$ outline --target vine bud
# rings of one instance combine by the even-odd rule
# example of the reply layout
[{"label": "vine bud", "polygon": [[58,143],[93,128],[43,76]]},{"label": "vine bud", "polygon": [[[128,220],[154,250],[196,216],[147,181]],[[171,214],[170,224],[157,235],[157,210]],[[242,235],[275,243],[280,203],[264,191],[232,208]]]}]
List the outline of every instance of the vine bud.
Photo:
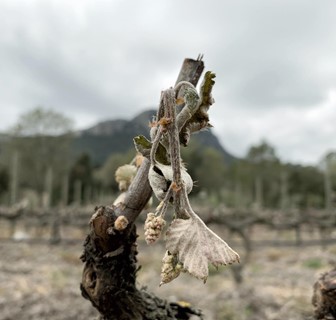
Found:
[{"label": "vine bud", "polygon": [[131,183],[131,182],[136,174],[137,169],[136,166],[127,164],[118,168],[115,173],[115,179],[116,181],[119,185],[119,190],[122,191],[126,191]]},{"label": "vine bud", "polygon": [[127,218],[125,216],[121,215],[122,216],[118,216],[114,223],[114,228],[119,231],[125,230],[129,223],[129,222]]}]

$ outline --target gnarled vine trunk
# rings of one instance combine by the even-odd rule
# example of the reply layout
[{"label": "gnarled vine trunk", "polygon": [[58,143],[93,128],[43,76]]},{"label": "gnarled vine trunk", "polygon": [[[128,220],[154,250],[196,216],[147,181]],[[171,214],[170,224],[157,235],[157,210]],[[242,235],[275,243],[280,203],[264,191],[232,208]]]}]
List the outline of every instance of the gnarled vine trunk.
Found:
[{"label": "gnarled vine trunk", "polygon": [[323,274],[314,285],[314,293],[312,301],[314,308],[314,315],[316,320],[336,320],[336,269],[332,270]]},{"label": "gnarled vine trunk", "polygon": [[[83,297],[91,301],[93,305],[101,314],[101,319],[131,319],[135,320],[140,319],[156,320],[165,319],[188,319],[192,314],[202,318],[200,311],[174,303],[170,303],[136,287],[137,260],[136,229],[134,222],[147,203],[152,193],[148,180],[148,173],[150,165],[149,160],[145,158],[135,178],[129,188],[122,206],[98,207],[90,220],[90,231],[84,243],[84,251],[80,259],[85,263],[82,277],[81,288]],[[188,81],[196,85],[204,68],[204,63],[199,57],[197,60],[185,59],[177,81]],[[116,228],[115,222],[120,216],[127,221],[127,228]]]}]

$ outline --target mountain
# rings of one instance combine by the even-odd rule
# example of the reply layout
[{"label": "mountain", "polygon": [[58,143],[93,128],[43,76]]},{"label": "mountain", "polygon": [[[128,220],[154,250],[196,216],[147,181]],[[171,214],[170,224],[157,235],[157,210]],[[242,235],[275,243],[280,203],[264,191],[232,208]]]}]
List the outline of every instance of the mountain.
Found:
[{"label": "mountain", "polygon": [[[148,110],[141,113],[131,120],[118,119],[116,120],[108,120],[97,124],[90,128],[79,131],[74,140],[73,145],[75,156],[85,153],[89,154],[95,166],[101,166],[112,153],[123,153],[128,151],[134,147],[133,142],[133,138],[139,135],[143,135],[149,138],[149,123],[157,112],[154,110]],[[200,145],[214,148],[223,154],[224,160],[229,163],[236,159],[223,148],[218,139],[210,130],[197,133],[193,137]]]}]

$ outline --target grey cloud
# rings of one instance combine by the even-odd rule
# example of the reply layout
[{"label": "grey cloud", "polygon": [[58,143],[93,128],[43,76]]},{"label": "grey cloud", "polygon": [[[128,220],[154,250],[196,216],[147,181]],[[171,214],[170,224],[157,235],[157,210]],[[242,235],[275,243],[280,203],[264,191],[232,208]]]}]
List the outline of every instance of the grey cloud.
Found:
[{"label": "grey cloud", "polygon": [[[7,0],[0,2],[0,28],[5,31],[0,36],[0,75],[1,86],[9,88],[4,95],[0,93],[0,104],[2,111],[7,106],[16,107],[20,111],[25,107],[43,104],[71,114],[77,114],[80,119],[100,119],[116,117],[131,117],[143,109],[155,106],[159,99],[160,91],[173,84],[183,59],[187,56],[196,57],[198,53],[204,53],[207,68],[217,72],[215,92],[216,103],[213,113],[224,141],[234,141],[235,151],[242,153],[247,144],[243,134],[234,134],[234,128],[224,131],[231,116],[240,117],[252,122],[263,113],[269,113],[279,108],[292,108],[306,110],[323,102],[328,92],[336,86],[336,67],[334,56],[336,49],[336,23],[333,16],[336,8],[336,2],[332,0],[321,2],[301,0],[258,0],[251,2],[241,0],[209,1],[185,0],[145,1],[129,3],[122,1],[83,1],[79,6],[74,2],[60,1],[56,3],[43,0],[24,4]],[[230,113],[230,109],[239,110],[242,114]],[[0,126],[0,130],[5,129],[5,121]],[[260,136],[259,130],[254,136]]]},{"label": "grey cloud", "polygon": [[[227,82],[228,92],[227,99],[238,107],[251,106],[258,108],[267,108],[279,106],[286,104],[294,104],[298,107],[305,106],[318,102],[334,84],[336,70],[335,64],[331,62],[332,76],[329,69],[321,71],[320,65],[328,61],[333,61],[333,54],[336,50],[336,40],[332,35],[336,30],[336,24],[330,13],[331,8],[327,6],[313,5],[296,5],[299,1],[295,1],[288,5],[280,4],[271,6],[266,10],[259,12],[255,10],[250,12],[249,19],[242,19],[239,32],[241,36],[234,37],[228,44],[219,48],[222,59],[218,64]],[[335,8],[335,2],[330,6]]]},{"label": "grey cloud", "polygon": [[249,74],[248,70],[243,76],[241,73],[240,83],[229,84],[232,102],[239,105],[251,107],[251,105],[257,108],[267,108],[280,106],[284,106],[291,104],[300,107],[310,106],[321,101],[326,93],[325,90],[328,89],[322,86],[319,78],[303,69],[293,64],[281,63],[258,63],[259,70],[252,70]]}]

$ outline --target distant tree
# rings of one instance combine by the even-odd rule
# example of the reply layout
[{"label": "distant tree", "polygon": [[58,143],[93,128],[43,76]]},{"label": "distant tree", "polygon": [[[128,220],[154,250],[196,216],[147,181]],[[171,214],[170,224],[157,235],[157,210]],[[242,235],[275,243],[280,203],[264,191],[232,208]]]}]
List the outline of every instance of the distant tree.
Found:
[{"label": "distant tree", "polygon": [[9,187],[9,173],[6,167],[0,167],[0,196],[1,196],[6,192],[8,191]]},{"label": "distant tree", "polygon": [[232,192],[230,202],[231,205],[241,207],[247,207],[251,205],[254,199],[253,191],[254,189],[254,180],[255,182],[254,174],[252,166],[250,162],[243,158],[236,161],[228,168],[228,176],[227,178],[229,182],[231,191]]},{"label": "distant tree", "polygon": [[276,154],[275,148],[267,142],[264,139],[260,144],[251,146],[246,155],[246,165],[250,167],[250,172],[253,182],[253,186],[255,202],[258,206],[263,207],[261,206],[273,207],[277,206],[279,201],[280,185],[279,187],[281,172],[281,164],[279,159]]},{"label": "distant tree", "polygon": [[73,125],[73,121],[62,114],[54,111],[50,109],[46,109],[42,107],[38,107],[21,115],[18,121],[14,126],[12,130],[14,135],[23,137],[52,136],[60,136],[67,133],[71,130]]},{"label": "distant tree", "polygon": [[324,190],[325,208],[328,209],[332,209],[332,208],[336,203],[336,152],[328,152],[322,160],[320,164],[320,166],[322,169],[324,176]]},{"label": "distant tree", "polygon": [[324,197],[323,178],[324,180],[323,173],[316,167],[311,166],[293,165],[287,165],[288,177],[288,183],[289,193],[294,201],[296,206],[303,207],[323,207],[324,205],[323,201]]},{"label": "distant tree", "polygon": [[81,180],[84,184],[88,184],[92,183],[92,173],[93,167],[92,169],[91,159],[89,155],[85,153],[83,153],[83,154],[79,156],[70,170],[70,180],[72,181],[77,180]]},{"label": "distant tree", "polygon": [[270,163],[279,162],[279,160],[276,154],[274,147],[264,140],[262,140],[262,142],[258,145],[251,146],[247,153],[246,159],[254,163],[259,164],[263,164],[268,162]]},{"label": "distant tree", "polygon": [[226,168],[223,156],[216,149],[210,147],[203,149],[201,162],[197,165],[196,174],[197,183],[210,193],[215,195],[219,197],[222,190],[223,190],[225,183]]},{"label": "distant tree", "polygon": [[199,179],[198,175],[199,171],[198,169],[198,165],[203,162],[203,150],[200,144],[194,140],[193,141],[192,139],[187,148],[183,147],[181,148],[181,152],[182,158],[189,174],[192,176],[194,180],[196,185],[192,192],[193,192],[193,194],[200,192],[200,188],[198,187],[199,183]]},{"label": "distant tree", "polygon": [[70,169],[69,179],[70,191],[70,202],[74,201],[76,185],[79,181],[81,190],[80,191],[82,200],[84,195],[84,191],[89,189],[93,187],[94,183],[93,174],[93,168],[90,156],[84,153],[78,157],[73,165]]},{"label": "distant tree", "polygon": [[182,149],[182,157],[186,164],[188,172],[194,179],[195,183],[195,187],[193,191],[194,194],[203,191],[210,193],[218,197],[223,189],[227,181],[226,177],[227,169],[223,155],[217,150],[211,147],[205,148],[193,140],[187,147]]},{"label": "distant tree", "polygon": [[20,186],[33,189],[41,194],[45,188],[46,173],[52,169],[53,175],[53,184],[60,185],[62,177],[68,172],[70,158],[70,145],[72,138],[71,130],[72,128],[72,120],[57,112],[39,107],[21,115],[14,127],[9,132],[10,138],[7,143],[4,154],[9,164],[12,160],[13,156],[17,152],[19,161],[19,178]]}]

